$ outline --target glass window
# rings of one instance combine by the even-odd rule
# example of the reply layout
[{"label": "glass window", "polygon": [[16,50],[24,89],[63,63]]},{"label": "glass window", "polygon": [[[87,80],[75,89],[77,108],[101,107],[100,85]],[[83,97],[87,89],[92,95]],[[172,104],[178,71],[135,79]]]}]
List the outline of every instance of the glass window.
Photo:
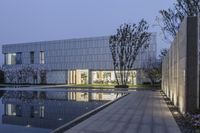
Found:
[{"label": "glass window", "polygon": [[16,53],[9,53],[5,54],[5,64],[8,65],[16,64]]},{"label": "glass window", "polygon": [[30,109],[30,117],[34,118],[35,117],[34,112],[34,106],[31,106]]},{"label": "glass window", "polygon": [[39,108],[40,112],[40,118],[44,118],[45,107],[44,106],[40,106],[40,110]]},{"label": "glass window", "polygon": [[9,116],[16,116],[16,106],[12,104],[7,104],[5,105],[6,109],[5,107],[6,111],[5,114]]},{"label": "glass window", "polygon": [[44,55],[44,51],[40,51],[40,64],[44,64],[45,62]]},{"label": "glass window", "polygon": [[32,50],[30,53],[30,63],[33,64],[34,64],[34,52]]},{"label": "glass window", "polygon": [[22,64],[22,54],[23,53],[20,52],[16,53],[16,64]]},{"label": "glass window", "polygon": [[7,54],[4,54],[4,64],[7,65]]},{"label": "glass window", "polygon": [[22,64],[22,53],[20,52],[16,52],[18,53],[8,53],[4,54],[5,58],[5,62],[3,62],[7,65],[21,64]]},{"label": "glass window", "polygon": [[16,116],[22,116],[22,109],[21,105],[16,105]]}]

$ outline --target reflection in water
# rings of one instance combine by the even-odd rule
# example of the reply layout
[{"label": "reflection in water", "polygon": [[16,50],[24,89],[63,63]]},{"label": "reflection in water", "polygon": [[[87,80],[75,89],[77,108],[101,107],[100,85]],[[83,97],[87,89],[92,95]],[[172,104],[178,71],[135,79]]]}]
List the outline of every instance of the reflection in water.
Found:
[{"label": "reflection in water", "polygon": [[38,127],[43,128],[54,129],[64,124],[85,113],[96,108],[109,101],[121,96],[122,94],[111,93],[93,92],[77,92],[75,91],[71,92],[39,91],[5,91],[2,97],[2,102],[4,106],[4,114],[2,114],[2,123],[7,124],[20,125],[28,127]]}]

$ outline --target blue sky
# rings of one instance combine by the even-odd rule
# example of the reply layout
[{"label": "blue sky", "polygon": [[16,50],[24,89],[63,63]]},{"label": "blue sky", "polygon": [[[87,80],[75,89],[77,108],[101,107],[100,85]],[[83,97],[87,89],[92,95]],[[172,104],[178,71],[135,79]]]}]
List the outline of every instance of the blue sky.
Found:
[{"label": "blue sky", "polygon": [[[0,0],[0,44],[16,43],[25,42],[29,42],[47,40],[54,40],[71,38],[75,38],[97,36],[101,36],[113,34],[120,25],[124,23],[136,23],[143,18],[147,20],[151,26],[150,30],[153,32],[158,32],[158,50],[164,47],[169,47],[169,44],[165,44],[161,39],[159,35],[159,28],[151,25],[155,25],[155,18],[159,15],[158,11],[161,9],[166,9],[172,6],[175,0]],[[4,56],[0,55],[0,63],[4,62],[3,61],[3,57]]]}]

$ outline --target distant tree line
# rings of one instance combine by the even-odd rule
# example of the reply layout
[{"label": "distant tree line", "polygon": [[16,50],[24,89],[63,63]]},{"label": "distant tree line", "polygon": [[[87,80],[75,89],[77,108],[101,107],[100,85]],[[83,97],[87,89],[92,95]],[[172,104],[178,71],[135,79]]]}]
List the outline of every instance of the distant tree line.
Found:
[{"label": "distant tree line", "polygon": [[[1,67],[0,72],[0,79],[2,82],[0,83],[4,83],[19,84],[45,84],[46,82],[46,72],[43,67],[39,66],[35,67],[28,65],[21,65],[18,67],[14,67],[10,66],[5,67]],[[38,78],[38,77],[40,77],[40,83]]]}]

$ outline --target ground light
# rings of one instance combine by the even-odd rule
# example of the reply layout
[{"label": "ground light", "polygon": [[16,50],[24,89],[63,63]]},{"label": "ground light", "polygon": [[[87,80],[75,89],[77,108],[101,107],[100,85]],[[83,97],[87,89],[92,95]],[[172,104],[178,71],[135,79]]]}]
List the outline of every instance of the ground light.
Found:
[{"label": "ground light", "polygon": [[28,128],[30,128],[32,126],[29,124],[25,126]]},{"label": "ground light", "polygon": [[60,121],[64,119],[60,118],[58,120]]},{"label": "ground light", "polygon": [[173,114],[178,115],[180,113],[178,111],[174,111]]}]

